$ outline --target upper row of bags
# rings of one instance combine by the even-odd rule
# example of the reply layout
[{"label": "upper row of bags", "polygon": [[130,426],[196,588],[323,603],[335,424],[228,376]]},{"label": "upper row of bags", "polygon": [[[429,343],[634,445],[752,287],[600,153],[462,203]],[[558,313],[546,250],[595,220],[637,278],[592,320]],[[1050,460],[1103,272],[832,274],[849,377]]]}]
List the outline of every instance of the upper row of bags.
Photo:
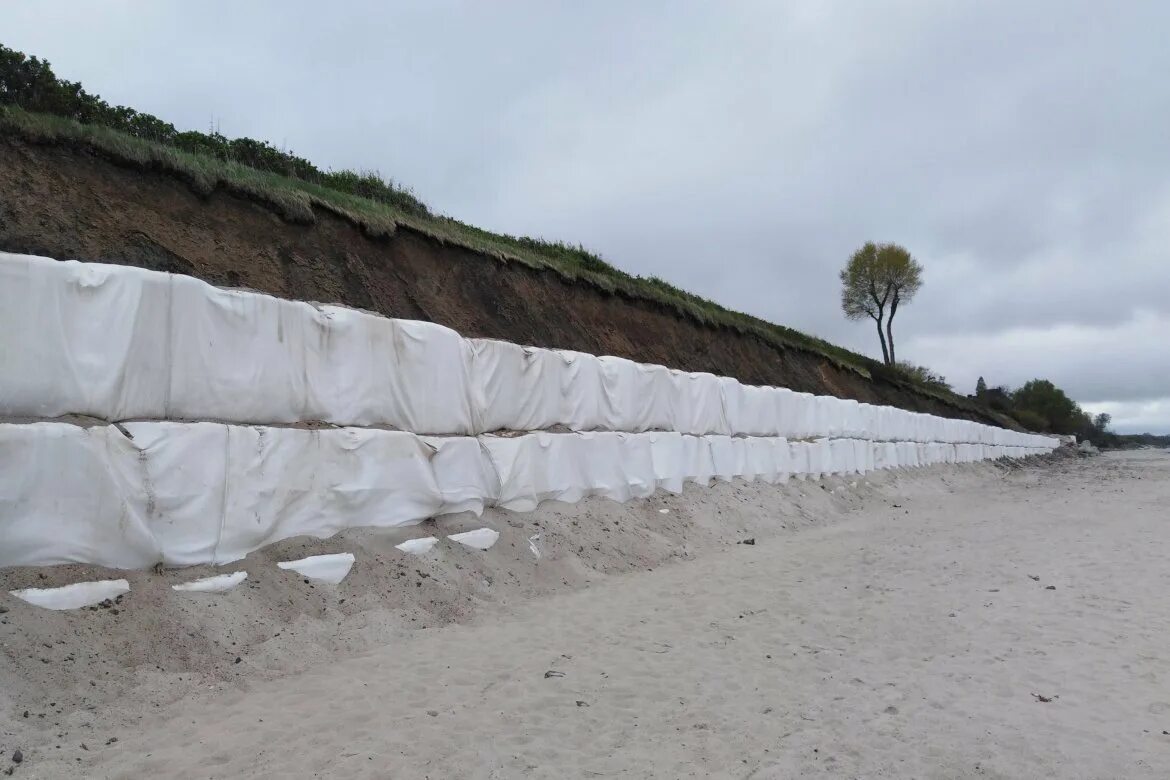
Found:
[{"label": "upper row of bags", "polygon": [[348,308],[287,300],[249,291],[221,289],[191,277],[134,268],[0,253],[0,416],[45,418],[77,413],[105,419],[199,419],[270,424],[318,421],[347,426],[384,426],[420,434],[461,435],[503,430],[539,430],[561,425],[573,430],[647,431],[802,438],[852,437],[876,440],[1046,446],[1046,438],[979,424],[771,387],[746,386],[733,379],[569,351],[524,347],[507,342],[464,338],[451,329],[428,322],[392,319]]}]

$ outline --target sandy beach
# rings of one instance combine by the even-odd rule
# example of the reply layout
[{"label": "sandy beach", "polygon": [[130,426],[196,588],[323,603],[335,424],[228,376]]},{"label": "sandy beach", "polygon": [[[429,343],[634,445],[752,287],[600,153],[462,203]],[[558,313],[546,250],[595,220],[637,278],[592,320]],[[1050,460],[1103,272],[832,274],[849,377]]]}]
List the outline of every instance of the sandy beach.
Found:
[{"label": "sandy beach", "polygon": [[[193,572],[137,573],[119,610],[46,613],[4,595],[0,638],[0,772],[21,748],[17,777],[328,777],[419,778],[603,777],[672,778],[890,777],[1089,778],[1170,776],[1170,532],[1170,453],[1142,451],[1010,466],[985,464],[775,486],[728,484],[621,505],[600,501],[547,506],[532,514],[448,519],[445,531],[488,525],[502,530],[501,542],[488,553],[442,548],[429,558],[394,557],[391,543],[436,531],[429,525],[394,534],[352,534],[325,541],[300,540],[248,557],[249,584],[223,596],[178,594],[165,587]],[[359,562],[342,585],[312,587],[268,565],[272,557],[303,552],[355,550]],[[0,572],[5,590],[44,581],[34,569]],[[109,573],[65,566],[47,573],[61,581]],[[535,535],[539,560],[525,543]]]}]

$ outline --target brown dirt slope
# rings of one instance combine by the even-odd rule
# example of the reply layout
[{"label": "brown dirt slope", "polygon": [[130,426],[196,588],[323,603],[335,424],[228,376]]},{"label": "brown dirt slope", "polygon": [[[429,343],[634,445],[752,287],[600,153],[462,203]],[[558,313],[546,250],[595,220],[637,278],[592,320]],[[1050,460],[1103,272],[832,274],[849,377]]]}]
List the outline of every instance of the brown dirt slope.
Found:
[{"label": "brown dirt slope", "polygon": [[949,403],[895,379],[865,377],[812,352],[768,343],[756,336],[690,319],[663,305],[572,282],[552,271],[505,263],[400,226],[391,236],[369,237],[354,223],[320,209],[314,225],[290,224],[268,206],[219,191],[202,196],[169,174],[121,165],[82,147],[32,144],[14,137],[0,137],[0,250],[123,264],[192,275],[217,285],[245,287],[289,298],[346,304],[396,317],[428,320],[447,325],[465,335],[503,339],[524,344],[614,355],[675,368],[732,376],[751,384],[767,384],[1004,425],[969,404]]}]

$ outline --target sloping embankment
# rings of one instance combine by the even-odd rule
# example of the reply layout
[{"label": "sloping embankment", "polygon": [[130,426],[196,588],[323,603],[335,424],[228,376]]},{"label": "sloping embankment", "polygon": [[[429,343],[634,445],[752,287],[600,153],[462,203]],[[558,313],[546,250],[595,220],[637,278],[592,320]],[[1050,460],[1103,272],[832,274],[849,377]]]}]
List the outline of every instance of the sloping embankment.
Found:
[{"label": "sloping embankment", "polygon": [[0,250],[119,263],[192,275],[219,285],[249,288],[289,298],[339,303],[396,317],[433,321],[470,336],[497,338],[519,343],[624,357],[641,362],[734,377],[747,384],[771,385],[999,425],[1010,424],[956,398],[948,402],[891,377],[867,377],[813,351],[770,343],[756,335],[698,321],[657,302],[609,292],[589,284],[571,282],[553,271],[506,263],[403,227],[387,237],[370,237],[351,221],[318,209],[314,225],[290,224],[265,205],[219,191],[203,197],[169,174],[116,164],[88,149],[63,144],[37,145],[8,136],[0,139]]}]

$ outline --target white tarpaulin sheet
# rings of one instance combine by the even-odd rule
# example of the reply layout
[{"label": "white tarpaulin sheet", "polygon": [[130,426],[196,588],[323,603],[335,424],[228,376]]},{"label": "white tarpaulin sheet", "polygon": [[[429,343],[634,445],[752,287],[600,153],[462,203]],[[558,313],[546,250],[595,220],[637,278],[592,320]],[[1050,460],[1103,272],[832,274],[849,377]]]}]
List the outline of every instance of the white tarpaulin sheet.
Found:
[{"label": "white tarpaulin sheet", "polygon": [[11,595],[33,605],[53,610],[76,609],[100,603],[127,593],[130,589],[128,582],[124,579],[82,582],[54,588],[30,588],[10,591]]},{"label": "white tarpaulin sheet", "polygon": [[476,550],[485,551],[491,548],[498,540],[500,535],[499,532],[489,528],[480,528],[475,530],[449,535],[448,539],[465,546]]},{"label": "white tarpaulin sheet", "polygon": [[223,593],[233,589],[247,578],[247,571],[238,571],[230,574],[214,575],[179,584],[172,585],[172,589],[180,592]]},{"label": "white tarpaulin sheet", "polygon": [[355,556],[351,553],[338,553],[309,556],[305,558],[291,561],[278,562],[277,566],[282,569],[294,571],[305,578],[332,584],[339,584],[348,574],[355,562]]}]

